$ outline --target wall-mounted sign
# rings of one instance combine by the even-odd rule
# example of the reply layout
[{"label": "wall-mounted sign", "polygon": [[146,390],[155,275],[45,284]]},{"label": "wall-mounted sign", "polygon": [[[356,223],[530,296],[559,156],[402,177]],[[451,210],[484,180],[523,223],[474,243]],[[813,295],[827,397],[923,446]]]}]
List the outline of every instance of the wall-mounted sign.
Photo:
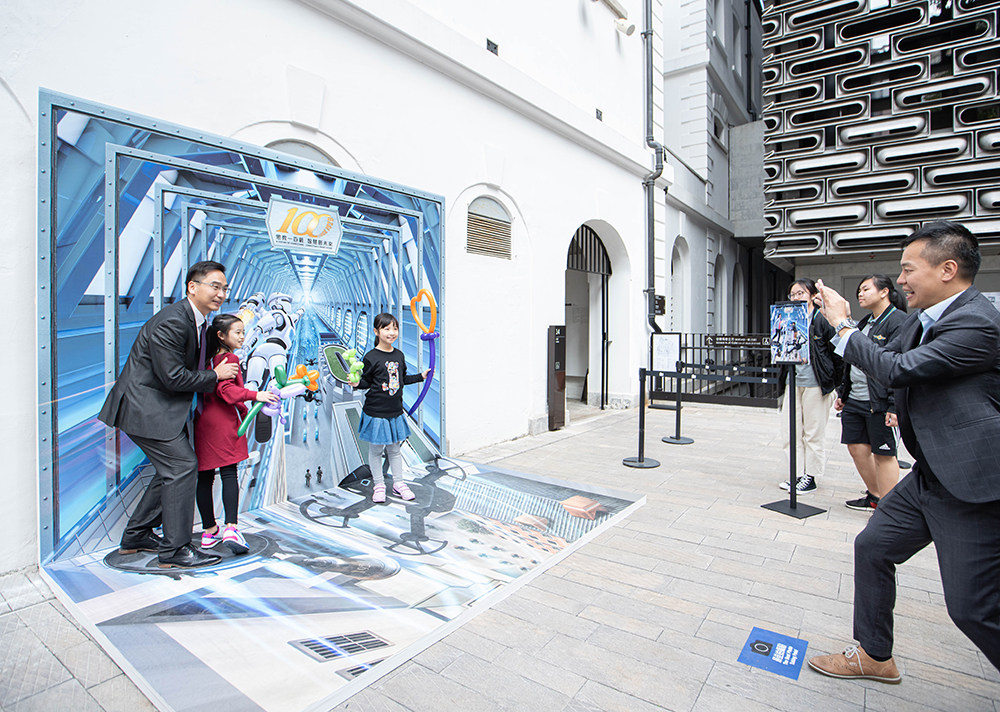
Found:
[{"label": "wall-mounted sign", "polygon": [[770,348],[771,341],[769,336],[765,334],[735,335],[720,334],[707,334],[705,341],[705,346],[710,347],[745,348],[752,349],[766,349]]},{"label": "wall-mounted sign", "polygon": [[272,196],[269,201],[266,217],[266,224],[272,247],[279,249],[334,254],[338,252],[342,234],[342,228],[337,208],[327,208],[288,200],[280,197]]}]

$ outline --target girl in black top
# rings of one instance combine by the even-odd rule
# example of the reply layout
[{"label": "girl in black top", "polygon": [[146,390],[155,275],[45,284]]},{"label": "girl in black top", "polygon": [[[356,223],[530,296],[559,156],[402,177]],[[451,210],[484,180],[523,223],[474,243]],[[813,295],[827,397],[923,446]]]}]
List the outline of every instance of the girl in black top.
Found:
[{"label": "girl in black top", "polygon": [[392,345],[398,337],[399,325],[396,317],[388,313],[381,313],[375,317],[373,325],[376,336],[376,346],[364,356],[362,374],[358,382],[352,383],[356,388],[368,389],[358,429],[360,439],[370,444],[368,459],[374,484],[373,502],[385,503],[386,490],[383,472],[383,452],[387,455],[394,482],[393,493],[405,500],[414,500],[414,495],[402,479],[402,462],[400,446],[410,433],[403,410],[402,386],[420,382],[426,378],[428,370],[421,374],[407,375],[404,354]]},{"label": "girl in black top", "polygon": [[[876,508],[879,502],[898,482],[900,470],[896,456],[897,439],[893,429],[897,424],[893,391],[870,379],[860,368],[847,365],[834,406],[835,410],[841,411],[842,443],[846,444],[867,489],[864,497],[846,502],[848,508],[871,512]],[[872,312],[858,323],[858,330],[883,347],[890,341],[906,320],[906,302],[896,289],[891,279],[883,274],[873,274],[864,278],[858,286],[858,301],[860,306]]]}]

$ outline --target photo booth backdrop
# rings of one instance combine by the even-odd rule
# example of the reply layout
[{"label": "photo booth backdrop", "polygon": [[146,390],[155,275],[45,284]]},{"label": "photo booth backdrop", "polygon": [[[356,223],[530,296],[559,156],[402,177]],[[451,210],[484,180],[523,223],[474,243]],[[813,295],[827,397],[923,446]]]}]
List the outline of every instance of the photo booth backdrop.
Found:
[{"label": "photo booth backdrop", "polygon": [[[139,475],[146,459],[130,441],[95,418],[143,323],[162,307],[184,297],[186,268],[204,258],[225,263],[231,289],[222,311],[235,312],[252,294],[282,292],[292,296],[292,309],[304,309],[287,361],[292,365],[319,358],[323,347],[333,343],[362,352],[371,347],[371,321],[380,310],[396,314],[402,328],[398,344],[412,369],[425,369],[428,355],[409,310],[409,301],[421,288],[431,291],[439,306],[438,331],[443,331],[446,301],[442,290],[443,199],[439,196],[42,89],[40,93],[39,179],[38,366],[40,449],[40,543],[42,562],[81,552],[87,533],[108,528],[110,506],[121,508],[121,492]],[[344,234],[337,254],[272,247],[264,222],[271,197],[338,211]],[[446,360],[440,347],[435,380],[415,416],[426,437],[440,446],[445,436],[441,377]],[[404,406],[411,407],[420,389],[405,389]],[[307,420],[310,414],[305,405],[289,414]]]}]

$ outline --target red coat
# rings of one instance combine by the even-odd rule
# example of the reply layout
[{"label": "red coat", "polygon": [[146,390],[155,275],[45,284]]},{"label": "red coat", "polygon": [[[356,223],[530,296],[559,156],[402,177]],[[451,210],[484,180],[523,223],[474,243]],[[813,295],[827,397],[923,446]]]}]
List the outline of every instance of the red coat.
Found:
[{"label": "red coat", "polygon": [[[248,458],[248,446],[246,436],[237,436],[238,428],[248,411],[243,401],[254,400],[258,392],[244,388],[242,375],[238,372],[235,379],[219,382],[213,392],[205,394],[202,412],[196,413],[194,422],[195,448],[199,470],[209,470],[241,462]],[[232,352],[215,355],[212,360],[213,367],[224,360],[238,364],[238,359]]]}]

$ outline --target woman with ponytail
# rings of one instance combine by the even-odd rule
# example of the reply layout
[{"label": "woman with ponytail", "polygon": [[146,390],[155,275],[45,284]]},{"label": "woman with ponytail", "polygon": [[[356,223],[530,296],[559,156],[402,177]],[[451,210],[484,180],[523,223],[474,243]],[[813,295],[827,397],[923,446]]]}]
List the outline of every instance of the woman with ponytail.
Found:
[{"label": "woman with ponytail", "polygon": [[[867,489],[864,497],[846,502],[848,508],[871,512],[899,480],[899,469],[896,453],[896,417],[893,391],[870,379],[858,368],[845,363],[845,371],[834,406],[836,410],[841,411],[842,443],[846,444]],[[883,347],[888,343],[906,320],[906,301],[897,291],[892,280],[883,274],[872,274],[862,280],[857,291],[859,306],[872,312],[859,322],[857,329]]]}]

